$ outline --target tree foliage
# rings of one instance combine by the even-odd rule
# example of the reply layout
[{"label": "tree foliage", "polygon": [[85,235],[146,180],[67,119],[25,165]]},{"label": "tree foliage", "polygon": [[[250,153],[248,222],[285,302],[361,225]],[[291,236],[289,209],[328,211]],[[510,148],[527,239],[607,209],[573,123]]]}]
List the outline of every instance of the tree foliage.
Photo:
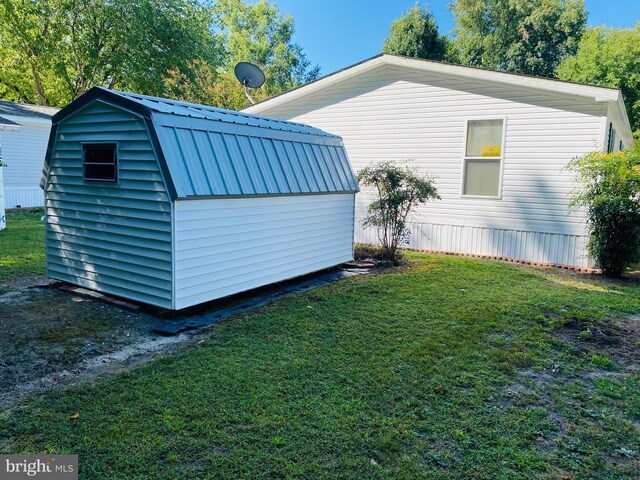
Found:
[{"label": "tree foliage", "polygon": [[210,30],[213,14],[196,0],[141,0],[134,2],[123,0],[0,0],[0,95],[6,99],[48,105],[63,106],[93,86],[98,85],[150,94],[161,95],[165,92],[164,81],[170,68],[191,76],[190,65],[196,60],[219,61],[217,42]]},{"label": "tree foliage", "polygon": [[[294,32],[294,21],[291,15],[283,16],[274,5],[265,0],[261,0],[256,3],[246,3],[242,0],[217,0],[214,9],[225,47],[225,71],[227,78],[231,77],[235,65],[240,61],[251,62],[260,66],[265,72],[266,82],[261,92],[251,91],[257,95],[270,96],[284,91],[316,78],[319,73],[319,66],[312,66],[301,46],[292,40]],[[245,99],[240,106],[248,105]],[[232,87],[237,91],[237,81]]]},{"label": "tree foliage", "polygon": [[420,176],[408,167],[401,167],[390,162],[385,162],[366,167],[359,172],[358,181],[363,185],[372,189],[376,195],[376,199],[368,205],[368,213],[362,223],[363,227],[376,229],[381,243],[389,260],[395,260],[397,248],[403,244],[408,244],[410,237],[410,231],[407,225],[408,216],[419,205],[440,198],[434,183],[434,178],[430,176]]},{"label": "tree foliage", "polygon": [[436,19],[428,8],[417,3],[414,7],[404,12],[402,16],[392,22],[389,33],[383,44],[383,52],[398,55],[435,60],[445,60],[449,41],[447,37],[439,33]]},{"label": "tree foliage", "polygon": [[39,0],[0,0],[0,98],[43,105],[64,106],[95,85],[153,95],[166,96],[240,110],[249,103],[233,74],[233,68],[238,61],[248,61],[258,64],[266,71],[267,83],[262,89],[251,92],[259,100],[293,87],[318,76],[319,69],[311,65],[300,46],[292,41],[294,26],[292,17],[280,14],[275,5],[264,0],[250,4],[237,0],[218,0],[215,5],[196,0]]},{"label": "tree foliage", "polygon": [[454,47],[459,57],[460,63],[516,73],[553,77],[559,64],[566,58],[575,54],[586,23],[587,14],[584,7],[584,0],[456,0],[451,6],[456,21]]},{"label": "tree foliage", "polygon": [[574,193],[572,207],[582,207],[586,209],[590,232],[589,251],[593,258],[597,261],[605,275],[612,277],[620,277],[629,265],[640,260],[640,148],[634,150],[614,152],[610,154],[592,153],[574,160],[570,163],[569,168],[576,173],[579,186]]},{"label": "tree foliage", "polygon": [[566,59],[560,66],[558,70],[559,78],[572,81],[610,87],[618,88],[623,92],[628,113],[632,127],[636,130],[640,130],[640,22],[632,29],[616,29],[601,27],[588,29],[581,41],[576,56]]}]

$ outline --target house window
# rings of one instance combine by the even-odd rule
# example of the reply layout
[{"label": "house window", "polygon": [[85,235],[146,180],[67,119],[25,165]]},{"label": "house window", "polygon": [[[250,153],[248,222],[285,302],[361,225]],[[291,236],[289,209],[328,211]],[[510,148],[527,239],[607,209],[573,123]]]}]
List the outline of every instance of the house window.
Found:
[{"label": "house window", "polygon": [[117,169],[116,144],[86,144],[83,146],[84,156],[84,178],[86,181],[99,182],[117,182]]},{"label": "house window", "polygon": [[464,164],[463,195],[476,196],[499,197],[500,193],[500,178],[501,164],[503,157],[503,146],[504,120],[472,120],[468,121]]}]

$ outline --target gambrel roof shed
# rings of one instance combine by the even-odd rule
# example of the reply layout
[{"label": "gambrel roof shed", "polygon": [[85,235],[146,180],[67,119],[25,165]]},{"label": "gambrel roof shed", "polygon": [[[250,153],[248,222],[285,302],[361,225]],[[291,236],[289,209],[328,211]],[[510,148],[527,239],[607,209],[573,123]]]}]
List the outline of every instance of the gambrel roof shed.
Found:
[{"label": "gambrel roof shed", "polygon": [[340,137],[306,125],[206,106],[95,87],[54,116],[41,185],[44,189],[47,224],[47,272],[52,278],[165,308],[179,309],[336,265],[352,258],[354,203],[358,186]]}]

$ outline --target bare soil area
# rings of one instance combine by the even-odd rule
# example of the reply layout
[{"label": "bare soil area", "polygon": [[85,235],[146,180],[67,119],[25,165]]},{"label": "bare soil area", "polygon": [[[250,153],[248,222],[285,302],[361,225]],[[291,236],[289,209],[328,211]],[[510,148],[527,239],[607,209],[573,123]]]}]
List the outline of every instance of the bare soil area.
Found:
[{"label": "bare soil area", "polygon": [[[54,288],[44,276],[19,276],[0,283],[0,399],[0,409],[6,408],[32,395],[49,389],[104,377],[176,352],[197,341],[210,325],[222,319],[253,309],[294,293],[310,289],[353,275],[368,273],[368,270],[338,270],[306,276],[243,293],[177,312],[161,312],[151,308],[134,312],[128,311],[90,296]],[[172,336],[164,336],[151,330],[160,323],[183,325],[193,323],[185,328],[194,328]]]},{"label": "bare soil area", "polygon": [[192,341],[196,333],[192,332],[171,337],[164,337],[153,333],[150,327],[159,320],[145,312],[129,312],[92,298],[52,288],[33,288],[36,284],[46,284],[44,276],[21,276],[0,284],[0,385],[0,408],[5,408],[26,397],[44,390],[107,375],[125,368],[141,364],[173,351]]},{"label": "bare soil area", "polygon": [[613,319],[606,319],[598,323],[587,324],[583,321],[573,320],[568,322],[556,332],[556,336],[573,344],[585,353],[593,351],[603,353],[617,364],[631,371],[637,371],[640,366],[640,314]]}]

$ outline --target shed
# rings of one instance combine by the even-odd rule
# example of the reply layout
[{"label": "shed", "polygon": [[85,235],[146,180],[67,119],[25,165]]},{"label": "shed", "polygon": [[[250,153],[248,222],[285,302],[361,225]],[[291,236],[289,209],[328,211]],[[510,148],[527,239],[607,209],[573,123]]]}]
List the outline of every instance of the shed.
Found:
[{"label": "shed", "polygon": [[358,185],[348,161],[341,138],[306,125],[210,107],[95,87],[54,116],[41,185],[45,191],[47,274],[51,278],[167,309],[180,309],[334,266],[353,258],[354,203]]},{"label": "shed", "polygon": [[5,157],[7,166],[4,170],[4,200],[6,208],[35,207],[40,207],[44,205],[43,191],[38,186],[42,170],[51,124],[51,117],[60,110],[52,107],[4,101],[0,101],[0,116],[21,126],[18,130],[7,131],[3,135],[3,153]]},{"label": "shed", "polygon": [[[514,259],[524,261],[579,267],[594,266],[587,250],[588,230],[584,211],[568,209],[572,191],[576,186],[575,177],[566,167],[573,158],[595,150],[610,151],[633,147],[634,140],[620,90],[386,54],[382,54],[246,108],[245,112],[300,122],[341,135],[353,168],[357,171],[375,162],[391,161],[409,165],[419,172],[433,174],[442,200],[419,206],[411,220],[411,248]],[[361,222],[373,197],[367,189],[356,198],[356,241],[370,243],[378,242],[375,230],[362,228]]]}]

